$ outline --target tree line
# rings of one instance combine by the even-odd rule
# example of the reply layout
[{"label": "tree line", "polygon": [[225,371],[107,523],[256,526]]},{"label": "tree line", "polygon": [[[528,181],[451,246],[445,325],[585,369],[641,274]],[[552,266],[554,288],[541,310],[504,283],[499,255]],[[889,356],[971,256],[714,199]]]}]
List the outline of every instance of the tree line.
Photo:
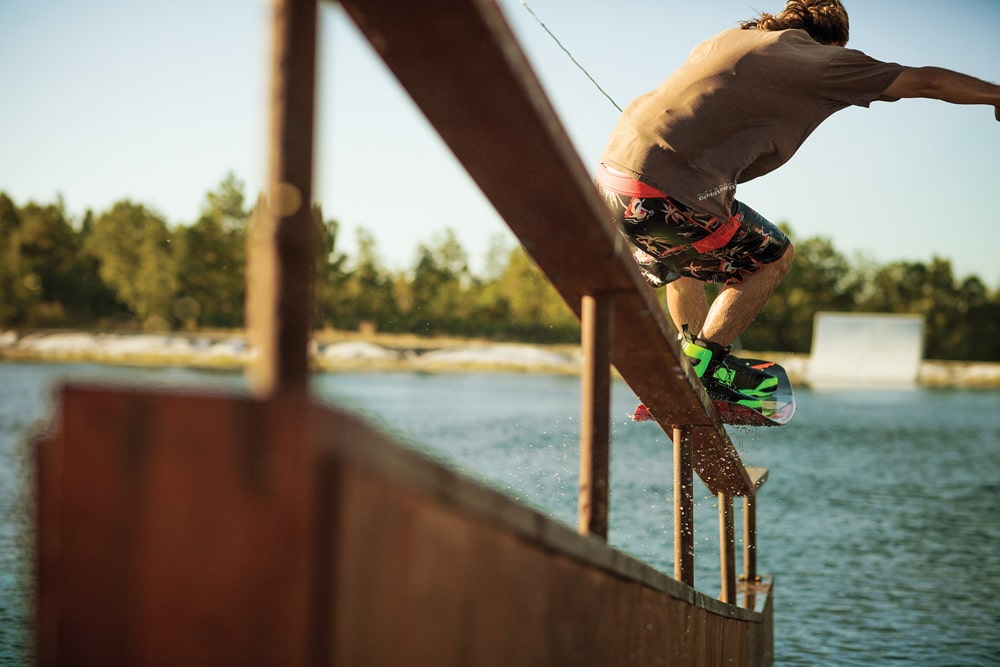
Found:
[{"label": "tree line", "polygon": [[[18,204],[0,191],[0,327],[189,330],[242,327],[244,323],[247,240],[255,222],[241,182],[231,173],[206,195],[200,217],[191,224],[172,225],[142,204],[123,199],[99,214],[88,210],[79,221],[70,219],[62,202]],[[356,252],[350,257],[338,247],[338,222],[325,219],[318,205],[312,210],[319,250],[317,254],[314,323],[318,329],[365,330],[554,343],[577,343],[580,329],[574,316],[520,245],[499,236],[491,242],[484,271],[477,275],[470,270],[468,255],[449,228],[417,247],[413,266],[401,271],[388,270],[380,258],[375,237],[364,228],[358,231]],[[1000,290],[990,290],[976,275],[957,280],[947,259],[934,258],[929,264],[904,261],[881,264],[862,259],[848,260],[825,237],[798,239],[787,229],[796,245],[796,258],[791,270],[740,342],[749,350],[807,352],[811,345],[813,317],[817,311],[911,313],[925,315],[925,356],[938,359],[1000,361]]]}]

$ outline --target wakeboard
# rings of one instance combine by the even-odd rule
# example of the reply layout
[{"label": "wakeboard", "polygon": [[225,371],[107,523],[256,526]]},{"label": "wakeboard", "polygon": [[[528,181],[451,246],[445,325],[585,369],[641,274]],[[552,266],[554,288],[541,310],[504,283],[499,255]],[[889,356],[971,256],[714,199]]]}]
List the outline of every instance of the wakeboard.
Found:
[{"label": "wakeboard", "polygon": [[[756,359],[742,359],[753,367],[767,372],[778,378],[778,384],[774,392],[763,399],[764,405],[760,410],[725,401],[713,400],[714,406],[722,422],[726,424],[752,426],[782,426],[788,424],[795,414],[795,403],[793,391],[785,369],[775,362]],[[632,415],[633,421],[647,421],[653,419],[645,405],[640,404]]]}]

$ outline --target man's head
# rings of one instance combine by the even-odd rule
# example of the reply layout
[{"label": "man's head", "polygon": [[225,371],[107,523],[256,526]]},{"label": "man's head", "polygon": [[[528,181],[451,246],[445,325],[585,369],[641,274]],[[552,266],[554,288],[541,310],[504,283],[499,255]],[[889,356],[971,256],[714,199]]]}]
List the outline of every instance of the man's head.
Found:
[{"label": "man's head", "polygon": [[788,0],[784,9],[776,15],[763,13],[756,19],[740,23],[743,29],[755,29],[769,31],[792,29],[804,29],[816,41],[822,44],[845,46],[849,37],[849,22],[847,12],[839,0]]}]

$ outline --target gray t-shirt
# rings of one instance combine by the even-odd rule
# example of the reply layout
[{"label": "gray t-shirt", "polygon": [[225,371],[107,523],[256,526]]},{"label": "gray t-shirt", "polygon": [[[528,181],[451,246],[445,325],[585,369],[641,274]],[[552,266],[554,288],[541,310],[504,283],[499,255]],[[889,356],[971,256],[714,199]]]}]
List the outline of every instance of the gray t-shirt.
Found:
[{"label": "gray t-shirt", "polygon": [[786,162],[819,124],[835,112],[850,105],[869,106],[895,79],[905,67],[878,61],[856,50],[818,44],[803,30],[765,31],[734,28],[723,32],[695,48],[688,60],[656,89],[634,100],[625,110],[609,140],[601,161],[694,207],[724,219],[728,218],[737,185],[769,172]]}]

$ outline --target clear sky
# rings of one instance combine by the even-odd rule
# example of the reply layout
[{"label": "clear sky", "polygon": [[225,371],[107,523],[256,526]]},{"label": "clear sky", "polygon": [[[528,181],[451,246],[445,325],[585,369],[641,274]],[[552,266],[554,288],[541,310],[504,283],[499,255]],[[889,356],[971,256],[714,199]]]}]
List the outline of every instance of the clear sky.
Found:
[{"label": "clear sky", "polygon": [[[205,196],[230,170],[245,182],[251,201],[261,186],[266,164],[266,110],[269,4],[264,0],[0,0],[0,175],[0,188],[20,204],[62,197],[70,214],[79,219],[88,208],[100,212],[124,197],[149,205],[173,224],[191,224],[201,210]],[[1000,187],[1000,126],[988,107],[958,107],[935,101],[907,100],[841,111],[821,126],[786,166],[739,189],[738,196],[775,222],[789,221],[797,237],[828,236],[848,257],[860,253],[882,263],[898,259],[928,261],[935,255],[951,260],[959,277],[975,272],[992,287],[1000,287],[1000,208],[993,199]],[[341,221],[343,248],[352,250],[357,227],[370,229],[391,269],[412,266],[416,248],[451,226],[470,255],[474,268],[483,266],[490,238],[510,235],[499,218],[337,5],[322,5],[316,193],[326,215]],[[528,4],[620,106],[660,83],[699,41],[761,11],[778,11],[782,0],[613,0],[529,0]],[[852,29],[851,45],[877,58],[913,66],[936,65],[1000,81],[1000,3],[995,0],[848,0]],[[518,0],[499,0],[588,169],[594,166],[619,113],[544,32]]]}]

